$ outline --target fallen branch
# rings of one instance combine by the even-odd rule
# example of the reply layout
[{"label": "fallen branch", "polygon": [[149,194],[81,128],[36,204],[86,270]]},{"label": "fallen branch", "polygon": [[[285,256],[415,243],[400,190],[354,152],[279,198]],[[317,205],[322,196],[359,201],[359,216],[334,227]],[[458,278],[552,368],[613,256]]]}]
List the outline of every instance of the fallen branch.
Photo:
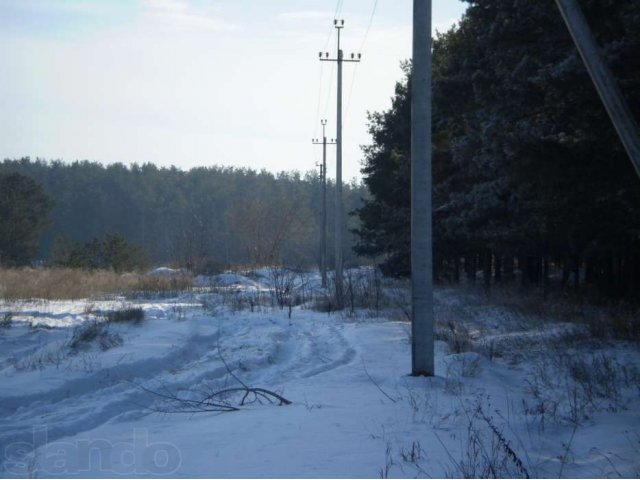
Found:
[{"label": "fallen branch", "polygon": [[[141,389],[163,400],[165,404],[159,407],[148,407],[152,410],[161,413],[186,413],[227,412],[237,411],[246,405],[267,403],[273,405],[288,405],[293,403],[279,394],[263,388],[250,387],[235,374],[222,355],[218,347],[220,358],[228,373],[240,386],[222,389],[206,393],[200,391],[201,398],[186,398],[171,390],[163,384],[159,389],[155,390],[136,384]],[[190,391],[191,396],[197,393]]]},{"label": "fallen branch", "polygon": [[[181,397],[177,393],[170,391],[164,384],[160,390],[154,390],[140,385],[136,385],[144,391],[162,399],[167,403],[161,407],[150,407],[151,410],[162,413],[194,413],[239,411],[244,406],[256,403],[261,404],[265,402],[270,404],[289,405],[291,401],[276,393],[263,388],[240,387],[223,389],[212,393],[201,399],[193,399]],[[233,397],[240,398],[236,403],[232,401]]]},{"label": "fallen branch", "polygon": [[272,391],[261,388],[253,388],[244,386],[242,387],[225,389],[215,392],[202,401],[207,402],[217,398],[235,394],[243,394],[239,405],[242,406],[256,402],[261,403],[262,399],[272,404],[277,403],[279,405],[288,405],[292,403],[291,401]]},{"label": "fallen branch", "polygon": [[147,407],[152,410],[161,413],[193,413],[216,412],[228,412],[241,410],[239,408],[226,402],[217,402],[213,401],[214,397],[210,396],[201,400],[197,400],[179,397],[177,393],[171,392],[166,386],[162,386],[163,391],[153,390],[141,385],[137,385],[142,390],[166,401],[165,405],[161,407]]}]

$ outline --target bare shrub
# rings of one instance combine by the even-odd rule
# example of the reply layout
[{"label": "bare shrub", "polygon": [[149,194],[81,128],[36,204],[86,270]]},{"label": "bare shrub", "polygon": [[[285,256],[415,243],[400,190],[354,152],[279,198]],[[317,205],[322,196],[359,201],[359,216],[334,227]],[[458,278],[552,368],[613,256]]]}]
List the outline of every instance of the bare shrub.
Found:
[{"label": "bare shrub", "polygon": [[[420,462],[426,460],[426,453],[418,440],[412,442],[411,446],[409,448],[401,447],[399,450],[400,458],[398,465],[404,475],[410,476],[412,478],[426,478],[431,476],[425,471]],[[409,474],[405,468],[406,467],[411,470]]]},{"label": "bare shrub", "polygon": [[456,371],[458,366],[453,363],[448,363],[446,368],[445,379],[443,387],[444,391],[448,394],[454,396],[459,396],[463,394],[464,390],[464,384],[460,379],[461,377],[460,372]]},{"label": "bare shrub", "polygon": [[313,290],[311,287],[311,281],[309,273],[302,270],[297,271],[297,275],[299,282],[298,286],[295,289],[295,295],[294,304],[304,306],[312,299],[313,295]]},{"label": "bare shrub", "polygon": [[[180,305],[176,305],[172,307],[172,310],[176,319],[179,321],[182,321],[186,319],[186,312],[184,307]],[[203,307],[204,309],[204,304]]]},{"label": "bare shrub", "polygon": [[450,352],[456,354],[471,351],[473,346],[470,334],[468,329],[464,324],[452,321],[448,321],[444,329],[441,325],[436,325],[435,334],[436,340],[444,341],[448,344]]},{"label": "bare shrub", "polygon": [[407,309],[410,303],[406,294],[406,289],[398,287],[398,281],[393,279],[384,279],[381,274],[378,268],[372,267],[362,267],[346,270],[344,274],[345,296],[346,303],[352,314],[358,309],[364,309],[377,315],[384,309],[390,307]]},{"label": "bare shrub", "polygon": [[453,478],[530,478],[529,470],[525,465],[519,454],[515,451],[506,437],[503,430],[497,427],[493,419],[485,413],[479,404],[473,411],[464,410],[467,415],[467,422],[461,446],[461,453],[459,458],[455,458],[440,438],[436,436],[448,455],[453,470],[447,474]]},{"label": "bare shrub", "polygon": [[464,377],[477,377],[482,371],[481,356],[477,355],[472,356],[466,355],[462,357],[461,375]]},{"label": "bare shrub", "polygon": [[[383,277],[377,268],[367,267],[346,269],[343,275],[344,297],[345,307],[349,309],[349,314],[354,315],[357,309],[365,310],[371,315],[379,315],[383,310],[388,308],[399,309],[407,313],[405,320],[410,321],[410,297],[406,285],[397,280]],[[338,309],[335,298],[335,280],[331,275],[328,279],[328,288],[319,294],[314,295],[310,309],[317,311],[330,313]]]},{"label": "bare shrub", "polygon": [[311,309],[314,311],[326,313],[331,313],[336,309],[334,298],[329,294],[323,294],[315,296],[311,305]]},{"label": "bare shrub", "polygon": [[277,304],[281,309],[293,306],[294,302],[294,288],[297,275],[292,270],[281,267],[275,266],[270,268],[270,274],[274,297]]},{"label": "bare shrub", "polygon": [[145,314],[143,309],[139,307],[132,307],[128,308],[124,308],[119,310],[110,311],[104,314],[106,320],[111,323],[129,323],[138,324],[142,322],[144,318]]},{"label": "bare shrub", "polygon": [[11,312],[4,312],[0,318],[0,329],[6,329],[11,327],[12,326],[13,318],[13,313]]},{"label": "bare shrub", "polygon": [[625,389],[637,389],[640,384],[640,373],[637,367],[620,363],[615,357],[602,353],[596,353],[585,356],[577,356],[566,354],[548,355],[535,363],[533,370],[527,378],[528,390],[534,400],[533,405],[523,401],[524,413],[532,418],[537,419],[543,430],[545,421],[566,422],[575,425],[581,424],[594,413],[600,411],[618,412],[627,409]]},{"label": "bare shrub", "polygon": [[392,466],[395,464],[393,458],[391,445],[387,442],[385,453],[385,465],[378,470],[379,478],[384,479],[389,478],[389,474]]},{"label": "bare shrub", "polygon": [[122,345],[123,341],[121,335],[109,331],[108,322],[100,322],[95,320],[85,322],[74,329],[68,344],[69,349],[74,353],[80,350],[89,348],[92,343],[97,342],[101,350],[105,351],[118,346]]},{"label": "bare shrub", "polygon": [[637,388],[640,384],[640,376],[638,370],[632,365],[625,365],[620,363],[613,357],[603,353],[593,354],[588,358],[573,358],[568,360],[567,365],[568,372],[585,401],[596,410],[620,411],[626,409],[623,392],[624,388]]},{"label": "bare shrub", "polygon": [[67,343],[59,343],[49,347],[47,350],[37,352],[22,359],[13,361],[13,366],[16,371],[26,371],[41,370],[51,365],[55,366],[57,368],[67,359],[68,355]]},{"label": "bare shrub", "polygon": [[404,462],[411,463],[416,463],[424,457],[424,451],[421,446],[419,441],[413,441],[411,446],[409,449],[401,448],[401,457]]},{"label": "bare shrub", "polygon": [[256,307],[266,304],[269,305],[272,300],[270,294],[267,298],[259,291],[251,291],[243,290],[235,286],[215,286],[212,291],[215,295],[201,299],[204,308],[210,312],[214,316],[218,314],[221,307],[227,307],[233,312],[239,312],[248,309],[253,312]]}]

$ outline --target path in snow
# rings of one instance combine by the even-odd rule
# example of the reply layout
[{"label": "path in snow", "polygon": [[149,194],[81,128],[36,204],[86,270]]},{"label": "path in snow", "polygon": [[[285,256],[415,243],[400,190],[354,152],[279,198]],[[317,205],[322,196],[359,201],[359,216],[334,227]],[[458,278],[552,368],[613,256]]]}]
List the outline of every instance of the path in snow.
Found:
[{"label": "path in snow", "polygon": [[[79,434],[118,419],[134,420],[149,414],[148,408],[158,399],[139,387],[172,390],[207,388],[216,381],[229,376],[220,358],[219,350],[232,370],[250,384],[254,381],[281,389],[289,382],[298,378],[308,378],[348,364],[355,358],[355,352],[336,325],[326,325],[338,318],[317,314],[317,322],[290,322],[281,315],[230,315],[224,318],[211,318],[201,308],[191,307],[183,322],[171,317],[172,304],[148,307],[147,319],[140,325],[122,327],[116,330],[125,338],[125,344],[106,353],[84,352],[69,357],[59,366],[22,374],[38,384],[39,388],[0,390],[0,450],[12,443],[32,440],[32,425],[48,425],[48,442]],[[48,330],[33,333],[25,326],[18,326],[12,331],[14,343],[33,344],[22,355],[38,355],[38,345],[46,349],[47,339],[31,342],[32,337],[52,335],[59,332]],[[84,364],[83,371],[75,371],[74,364]],[[140,354],[147,346],[154,354]],[[32,311],[28,314],[37,316],[38,312]],[[5,372],[12,367],[5,366]]]},{"label": "path in snow", "polygon": [[[123,344],[102,352],[96,346],[72,355],[64,346],[74,326],[89,320],[88,307],[81,302],[51,302],[43,304],[0,305],[0,315],[7,307],[17,312],[15,326],[0,333],[0,452],[13,452],[20,441],[33,462],[16,470],[5,453],[0,476],[109,477],[119,476],[274,477],[374,477],[382,475],[409,477],[461,475],[454,462],[470,461],[466,445],[476,428],[488,446],[497,441],[484,420],[477,418],[471,431],[469,422],[480,405],[534,475],[555,477],[562,467],[566,476],[637,476],[640,433],[637,391],[624,390],[627,409],[593,411],[577,430],[561,418],[552,422],[551,413],[523,413],[523,405],[537,406],[526,383],[541,365],[532,361],[543,356],[538,349],[565,327],[552,321],[540,327],[540,319],[490,305],[477,295],[445,288],[436,292],[436,313],[467,327],[476,348],[487,341],[515,354],[492,360],[474,351],[453,354],[445,342],[436,342],[436,378],[410,378],[410,348],[407,324],[376,317],[368,311],[355,318],[294,308],[291,320],[285,310],[257,307],[258,312],[234,311],[230,303],[224,308],[206,288],[195,295],[137,303],[147,314],[141,325],[112,324],[109,331],[122,337]],[[150,409],[164,407],[158,398],[138,387],[186,394],[220,388],[234,383],[220,357],[246,384],[279,392],[294,402],[290,406],[251,405],[239,412],[224,414],[174,415],[153,413]],[[179,456],[166,470],[156,470],[143,451],[132,450],[136,465],[123,465],[117,447],[135,445],[140,438],[148,445],[170,446]],[[603,352],[622,361],[630,373],[640,362],[636,346],[619,344]],[[45,361],[38,369],[15,368],[56,349],[64,354],[56,364]],[[567,388],[545,392],[551,401],[560,401]],[[33,432],[46,427],[46,445],[37,443]],[[94,308],[105,310],[122,307],[122,302],[106,302]],[[28,328],[28,322],[58,328]],[[92,452],[77,450],[81,445],[92,445]],[[557,452],[567,452],[566,468]],[[508,473],[518,474],[507,458]],[[57,449],[71,447],[62,458]]]}]

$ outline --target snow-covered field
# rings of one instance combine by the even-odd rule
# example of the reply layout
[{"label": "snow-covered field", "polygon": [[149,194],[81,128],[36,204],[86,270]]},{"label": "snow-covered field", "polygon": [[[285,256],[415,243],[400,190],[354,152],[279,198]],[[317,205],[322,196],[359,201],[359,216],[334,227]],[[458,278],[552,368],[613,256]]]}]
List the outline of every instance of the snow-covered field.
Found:
[{"label": "snow-covered field", "polygon": [[[91,301],[32,301],[0,303],[0,346],[0,475],[7,477],[443,477],[447,476],[570,477],[638,477],[640,473],[640,354],[637,343],[586,340],[582,325],[554,321],[495,307],[469,292],[444,288],[436,292],[436,313],[439,320],[435,378],[408,377],[410,370],[409,324],[391,301],[379,308],[327,314],[309,308],[309,303],[281,309],[271,299],[273,282],[266,271],[249,276],[233,275],[197,279],[198,289],[175,298]],[[275,392],[292,402],[284,405],[251,395],[211,396],[212,392],[244,386]],[[107,311],[144,309],[144,321],[107,321]],[[319,279],[311,275],[294,283],[293,290],[318,291]],[[217,412],[208,397],[239,410]]]}]

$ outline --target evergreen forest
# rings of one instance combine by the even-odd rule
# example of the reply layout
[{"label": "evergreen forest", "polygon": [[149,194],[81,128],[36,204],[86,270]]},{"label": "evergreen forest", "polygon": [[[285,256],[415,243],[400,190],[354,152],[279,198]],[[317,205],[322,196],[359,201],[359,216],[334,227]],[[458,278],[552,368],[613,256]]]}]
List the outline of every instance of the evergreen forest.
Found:
[{"label": "evergreen forest", "polygon": [[[636,296],[640,285],[640,182],[604,108],[554,2],[530,0],[472,0],[459,26],[436,36],[433,48],[433,92],[434,270],[438,281],[458,283],[464,274],[470,283],[482,281],[487,286],[516,278],[524,285],[587,288],[612,297]],[[361,221],[356,252],[380,259],[385,273],[400,276],[409,275],[410,242],[410,118],[411,64],[404,64],[405,79],[398,81],[390,110],[370,114],[371,145],[365,147],[364,182],[372,195],[357,212]],[[586,0],[580,3],[635,118],[640,120],[640,3],[611,0]]]},{"label": "evergreen forest", "polygon": [[[296,267],[317,267],[319,260],[319,233],[321,226],[321,181],[318,173],[279,173],[222,167],[201,167],[186,171],[175,168],[160,168],[152,164],[125,166],[119,163],[105,166],[95,162],[82,161],[70,162],[23,159],[6,160],[0,164],[0,173],[20,174],[38,183],[52,204],[48,225],[42,232],[39,252],[33,252],[15,263],[27,264],[37,259],[42,263],[87,267],[105,266],[103,251],[124,241],[138,252],[135,261],[125,263],[134,266],[170,265],[204,273],[218,271],[232,266],[284,264]],[[345,211],[357,209],[364,194],[363,187],[354,183],[344,187]],[[327,184],[328,238],[332,241],[333,183]],[[345,245],[345,261],[354,263],[357,259],[350,246]],[[351,216],[348,228],[354,228],[357,218]],[[353,243],[352,235],[346,234],[346,241]]]}]

